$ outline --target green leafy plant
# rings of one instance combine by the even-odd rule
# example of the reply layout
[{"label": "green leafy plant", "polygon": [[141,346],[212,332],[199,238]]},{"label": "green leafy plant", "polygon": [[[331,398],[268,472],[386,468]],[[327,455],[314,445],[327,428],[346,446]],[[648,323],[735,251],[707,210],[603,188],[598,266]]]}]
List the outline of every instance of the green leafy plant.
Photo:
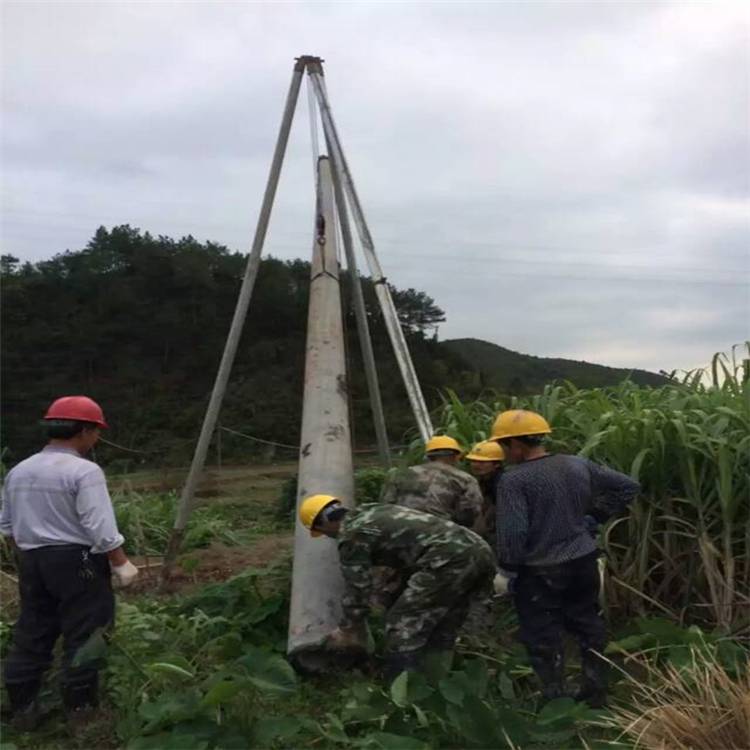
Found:
[{"label": "green leafy plant", "polygon": [[[128,541],[129,550],[136,554],[162,555],[166,548],[173,526],[177,503],[177,493],[171,492],[142,494],[133,491],[116,494],[113,500],[118,526]],[[183,545],[184,551],[199,548],[216,542],[236,546],[243,541],[242,535],[235,530],[235,521],[226,505],[208,505],[196,508],[191,515]]]},{"label": "green leafy plant", "polygon": [[459,669],[428,674],[402,672],[388,688],[372,683],[358,683],[342,691],[340,702],[344,706],[339,714],[329,714],[319,727],[324,738],[336,745],[356,747],[374,747],[433,748],[446,747],[507,748],[541,746],[581,748],[580,733],[587,725],[600,719],[600,714],[570,699],[562,699],[549,703],[537,714],[533,704],[518,698],[510,687],[513,681],[507,672],[489,668],[483,658],[464,659]]}]

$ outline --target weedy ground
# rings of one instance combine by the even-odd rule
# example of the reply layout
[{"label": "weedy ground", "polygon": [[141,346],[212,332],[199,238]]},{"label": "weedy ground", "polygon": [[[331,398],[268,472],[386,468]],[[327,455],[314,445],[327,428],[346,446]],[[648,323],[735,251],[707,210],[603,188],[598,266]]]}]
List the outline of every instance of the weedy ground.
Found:
[{"label": "weedy ground", "polygon": [[[299,678],[284,659],[292,531],[289,497],[294,497],[293,466],[273,469],[274,485],[266,482],[262,467],[249,471],[247,482],[237,481],[238,470],[230,469],[230,483],[217,474],[211,481],[218,491],[203,499],[194,519],[173,587],[167,594],[157,592],[158,556],[172,520],[176,495],[172,489],[160,487],[145,489],[130,478],[126,487],[113,480],[115,504],[124,531],[142,557],[150,555],[154,568],[135,590],[119,595],[117,628],[111,636],[91,639],[87,657],[107,656],[105,704],[97,720],[73,733],[65,723],[56,693],[57,674],[51,674],[42,699],[51,716],[33,733],[19,735],[3,726],[2,750],[18,747],[32,750],[114,748],[133,750],[205,750],[243,748],[380,748],[414,750],[433,748],[633,748],[640,725],[632,721],[662,673],[672,682],[685,666],[708,653],[721,671],[717,686],[733,685],[747,654],[736,642],[701,631],[681,628],[665,619],[641,618],[616,628],[618,638],[609,649],[616,676],[615,711],[593,711],[564,698],[538,711],[536,686],[523,652],[514,639],[515,618],[508,603],[499,603],[494,631],[481,639],[464,638],[451,669],[446,663],[430,663],[425,675],[402,677],[388,687],[377,678],[376,666],[314,678]],[[376,495],[383,475],[368,469],[357,476],[363,495]],[[6,648],[14,614],[12,601],[4,601],[0,639]],[[372,632],[378,645],[383,635],[376,621]],[[575,656],[571,650],[571,682],[576,680]],[[659,731],[657,721],[648,737]]]}]

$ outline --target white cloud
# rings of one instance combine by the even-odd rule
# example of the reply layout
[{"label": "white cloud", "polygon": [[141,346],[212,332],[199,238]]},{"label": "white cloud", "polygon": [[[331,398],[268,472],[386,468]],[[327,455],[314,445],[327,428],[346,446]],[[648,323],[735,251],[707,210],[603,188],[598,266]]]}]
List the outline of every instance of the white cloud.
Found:
[{"label": "white cloud", "polygon": [[[98,224],[130,223],[158,234],[191,234],[245,250],[252,234],[294,55],[322,54],[336,117],[387,274],[395,284],[426,289],[448,313],[445,336],[480,336],[533,354],[584,357],[611,364],[670,369],[694,363],[748,335],[748,183],[750,179],[748,135],[748,12],[743,4],[659,3],[352,3],[3,3],[3,251],[34,259],[84,245]],[[304,90],[268,238],[268,251],[283,257],[307,256],[310,245],[312,177]],[[700,322],[687,337],[690,316]]]}]

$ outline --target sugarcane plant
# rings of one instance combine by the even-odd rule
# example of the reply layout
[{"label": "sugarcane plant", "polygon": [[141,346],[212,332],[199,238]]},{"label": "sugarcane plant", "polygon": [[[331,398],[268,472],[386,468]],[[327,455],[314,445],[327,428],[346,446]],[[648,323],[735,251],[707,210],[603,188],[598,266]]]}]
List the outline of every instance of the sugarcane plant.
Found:
[{"label": "sugarcane plant", "polygon": [[543,414],[553,427],[550,449],[583,455],[631,475],[642,484],[642,493],[626,516],[610,523],[602,532],[601,542],[609,561],[605,595],[611,612],[627,616],[657,610],[683,621],[702,621],[729,633],[750,623],[750,343],[746,343],[742,359],[736,346],[730,354],[716,354],[708,368],[684,373],[672,372],[664,386],[644,387],[627,380],[613,388],[579,389],[569,382],[550,384],[537,396],[507,397],[492,393],[466,404],[449,390],[435,418],[441,430],[468,446],[487,436],[496,413],[508,408],[528,408]]}]

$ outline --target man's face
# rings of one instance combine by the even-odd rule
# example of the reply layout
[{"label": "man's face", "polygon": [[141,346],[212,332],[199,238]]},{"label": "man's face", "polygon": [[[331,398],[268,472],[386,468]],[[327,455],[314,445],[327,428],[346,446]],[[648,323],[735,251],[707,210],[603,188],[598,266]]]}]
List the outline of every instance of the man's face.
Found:
[{"label": "man's face", "polygon": [[477,477],[483,477],[494,473],[500,466],[500,462],[490,461],[482,461],[470,460],[470,469],[473,475]]},{"label": "man's face", "polygon": [[525,457],[523,444],[519,441],[511,438],[511,439],[499,441],[505,453],[506,460],[512,463],[521,463]]},{"label": "man's face", "polygon": [[88,429],[84,429],[81,435],[83,444],[84,451],[87,453],[93,449],[93,448],[99,440],[101,435],[101,429],[98,427]]},{"label": "man's face", "polygon": [[341,521],[330,521],[326,520],[315,525],[315,530],[322,533],[326,536],[334,539],[338,537],[341,525]]}]

